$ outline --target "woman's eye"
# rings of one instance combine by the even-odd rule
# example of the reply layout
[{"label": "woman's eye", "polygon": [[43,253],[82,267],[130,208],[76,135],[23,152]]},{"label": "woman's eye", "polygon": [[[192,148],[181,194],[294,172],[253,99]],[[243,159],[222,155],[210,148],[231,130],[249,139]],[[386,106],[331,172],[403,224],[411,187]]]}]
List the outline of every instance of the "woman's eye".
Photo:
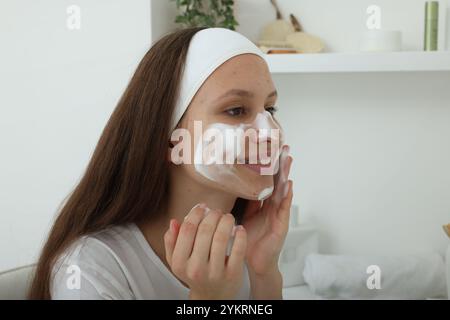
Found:
[{"label": "woman's eye", "polygon": [[278,111],[277,107],[273,106],[269,107],[268,106],[265,110],[272,114],[273,115]]},{"label": "woman's eye", "polygon": [[243,115],[245,113],[245,109],[242,107],[236,107],[226,110],[226,113],[229,115],[234,117]]}]

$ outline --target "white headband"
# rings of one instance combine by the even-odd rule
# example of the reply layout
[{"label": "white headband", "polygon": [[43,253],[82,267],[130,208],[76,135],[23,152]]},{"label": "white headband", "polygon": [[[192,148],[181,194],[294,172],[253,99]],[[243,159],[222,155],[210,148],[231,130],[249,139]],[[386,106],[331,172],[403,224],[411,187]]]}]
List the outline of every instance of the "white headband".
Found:
[{"label": "white headband", "polygon": [[264,59],[264,53],[251,41],[239,33],[225,28],[207,28],[196,33],[191,40],[186,58],[184,70],[180,86],[179,96],[175,107],[172,124],[172,130],[176,127],[196,93],[209,76],[221,65],[229,59],[238,55],[250,53],[258,55]]}]

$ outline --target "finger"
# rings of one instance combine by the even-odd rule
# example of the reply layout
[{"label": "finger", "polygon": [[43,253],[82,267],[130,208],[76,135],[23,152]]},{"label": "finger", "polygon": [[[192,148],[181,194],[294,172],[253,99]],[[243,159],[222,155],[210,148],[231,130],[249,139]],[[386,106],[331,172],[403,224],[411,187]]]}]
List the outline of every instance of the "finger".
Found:
[{"label": "finger", "polygon": [[169,228],[168,229],[164,235],[165,257],[169,265],[171,266],[172,262],[172,257],[177,238],[178,237],[179,225],[176,219],[171,219],[169,224]]},{"label": "finger", "polygon": [[281,222],[282,226],[288,228],[290,216],[291,207],[293,196],[293,181],[289,179],[288,184],[288,191],[287,195],[283,200],[280,205],[280,207],[278,211],[278,218]]},{"label": "finger", "polygon": [[253,200],[249,200],[247,204],[243,218],[244,219],[249,219],[258,213],[258,212],[261,208],[262,201]]},{"label": "finger", "polygon": [[290,150],[289,146],[285,145],[283,148],[283,151],[280,158],[280,176],[279,178],[280,182],[286,182],[288,177],[293,158],[289,155],[289,150]]},{"label": "finger", "polygon": [[211,210],[201,222],[198,227],[190,260],[194,260],[198,263],[207,263],[208,261],[214,234],[216,230],[217,225],[223,215],[224,214],[217,210]]},{"label": "finger", "polygon": [[291,168],[293,160],[292,156],[288,155],[286,158],[285,168],[284,171],[284,175],[286,179],[289,175]]},{"label": "finger", "polygon": [[188,259],[191,254],[198,226],[202,219],[204,218],[205,208],[204,206],[197,205],[188,213],[180,227],[179,233],[176,242],[172,257],[172,263],[178,265],[184,265]]},{"label": "finger", "polygon": [[236,229],[232,250],[227,262],[227,269],[231,272],[238,272],[243,265],[244,260],[246,255],[247,245],[247,233],[245,229],[242,225],[238,225]]},{"label": "finger", "polygon": [[285,173],[283,179],[284,186],[283,187],[283,197],[284,199],[287,195],[289,186],[287,182],[288,182],[289,175],[293,160],[294,159],[290,156],[287,156],[285,169]]},{"label": "finger", "polygon": [[222,216],[219,222],[215,233],[213,239],[211,247],[210,260],[209,262],[212,270],[221,274],[224,270],[225,266],[226,253],[232,230],[234,226],[235,220],[234,216],[230,213],[229,213]]},{"label": "finger", "polygon": [[285,175],[286,163],[287,157],[289,156],[290,148],[288,145],[283,145],[283,146],[280,153],[278,161],[279,166],[278,168],[277,177],[278,179],[284,176]]},{"label": "finger", "polygon": [[288,154],[289,150],[289,146],[284,145],[279,159],[279,170],[274,180],[274,190],[272,195],[273,196],[269,198],[271,203],[277,208],[281,201],[284,197],[286,193],[285,186],[286,186],[287,178],[289,172],[292,159]]}]

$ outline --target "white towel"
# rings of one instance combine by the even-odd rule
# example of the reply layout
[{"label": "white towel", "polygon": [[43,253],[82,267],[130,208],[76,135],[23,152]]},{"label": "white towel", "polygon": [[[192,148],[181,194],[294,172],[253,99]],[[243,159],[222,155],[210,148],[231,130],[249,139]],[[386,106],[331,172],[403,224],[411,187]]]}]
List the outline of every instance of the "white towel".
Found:
[{"label": "white towel", "polygon": [[[446,298],[446,278],[443,258],[438,253],[429,253],[431,254],[395,256],[356,256],[309,254],[306,258],[303,275],[306,282],[313,293],[326,299],[413,299]],[[380,274],[379,289],[376,278]],[[369,266],[376,266],[369,269]]]}]

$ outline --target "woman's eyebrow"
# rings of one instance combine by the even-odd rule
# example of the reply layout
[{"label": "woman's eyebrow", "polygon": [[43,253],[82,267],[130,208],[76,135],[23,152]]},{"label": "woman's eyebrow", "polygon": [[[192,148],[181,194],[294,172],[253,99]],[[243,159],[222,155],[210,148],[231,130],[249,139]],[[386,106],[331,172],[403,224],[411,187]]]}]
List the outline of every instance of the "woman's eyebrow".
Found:
[{"label": "woman's eyebrow", "polygon": [[[238,96],[247,98],[251,98],[255,96],[254,95],[252,92],[246,90],[238,89],[231,89],[222,95],[217,98],[216,101],[231,96]],[[268,98],[275,97],[279,94],[277,94],[277,90],[274,90],[274,91],[270,93],[267,97]]]}]

